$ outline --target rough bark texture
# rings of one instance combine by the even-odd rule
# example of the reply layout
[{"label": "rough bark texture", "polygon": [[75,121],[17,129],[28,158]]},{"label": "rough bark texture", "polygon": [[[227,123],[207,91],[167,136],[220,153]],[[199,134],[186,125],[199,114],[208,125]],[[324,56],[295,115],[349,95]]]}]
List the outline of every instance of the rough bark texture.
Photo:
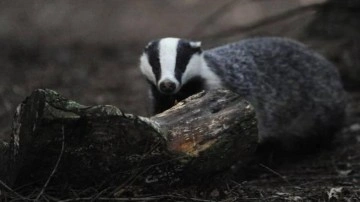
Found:
[{"label": "rough bark texture", "polygon": [[74,187],[86,187],[103,183],[109,183],[118,184],[129,180],[135,183],[160,184],[172,184],[185,181],[201,175],[206,176],[212,173],[227,169],[239,161],[246,161],[256,148],[257,136],[255,113],[252,107],[248,103],[229,91],[222,90],[198,94],[188,99],[169,110],[150,118],[140,117],[124,113],[113,106],[84,106],[64,98],[52,90],[36,90],[18,107],[13,124],[13,136],[10,145],[0,142],[0,154],[1,162],[8,162],[0,166],[1,178],[7,175],[6,181],[12,184],[16,177],[16,184],[20,185],[31,182],[37,184],[42,185],[49,176],[59,158],[62,159],[51,182],[65,182]]},{"label": "rough bark texture", "polygon": [[255,137],[257,133],[256,123],[252,106],[247,101],[240,101],[239,96],[226,90],[220,90],[215,93],[201,93],[194,96],[189,100],[180,103],[171,109],[153,117],[151,119],[160,125],[166,136],[167,142],[167,147],[169,151],[182,155],[193,157],[190,168],[195,172],[209,173],[230,167],[235,162],[241,160],[245,160],[254,150],[257,139]]}]

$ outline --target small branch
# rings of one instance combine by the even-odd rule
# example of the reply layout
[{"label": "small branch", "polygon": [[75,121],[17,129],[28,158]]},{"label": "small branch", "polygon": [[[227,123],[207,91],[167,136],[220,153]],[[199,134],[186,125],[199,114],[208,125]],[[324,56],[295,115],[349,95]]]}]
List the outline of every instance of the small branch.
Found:
[{"label": "small branch", "polygon": [[[136,198],[113,198],[101,197],[96,199],[98,201],[153,201],[158,200],[161,198],[153,197],[146,197],[140,198],[142,197]],[[95,198],[91,197],[85,197],[81,198],[78,198],[68,199],[57,201],[60,202],[67,202],[84,201],[91,201]]]},{"label": "small branch", "polygon": [[0,180],[0,185],[12,194],[21,199],[25,201],[28,201],[29,199],[19,194],[8,186],[7,185],[7,184]]},{"label": "small branch", "polygon": [[292,186],[292,184],[286,179],[287,178],[283,176],[279,173],[272,169],[268,167],[263,164],[259,164],[259,165],[272,173],[279,177],[283,180],[288,184]]},{"label": "small branch", "polygon": [[[114,198],[102,197],[95,199],[98,201],[157,201],[163,199],[186,199],[187,201],[206,202],[213,202],[213,200],[209,200],[196,198],[189,198],[181,196],[169,195],[157,195],[159,196],[141,197],[134,197]],[[66,202],[85,201],[90,201],[94,199],[91,197],[84,197],[82,198],[78,198],[68,199],[57,201],[60,202]]]},{"label": "small branch", "polygon": [[314,4],[313,4],[289,10],[280,14],[268,17],[251,24],[237,27],[229,28],[230,29],[220,31],[220,32],[205,36],[202,38],[216,38],[229,37],[238,33],[240,33],[252,31],[263,26],[265,26],[293,16],[308,10],[314,10],[323,5],[325,3],[316,3]]},{"label": "small branch", "polygon": [[43,187],[39,194],[37,196],[35,200],[33,201],[38,201],[40,197],[41,197],[49,183],[51,179],[55,173],[59,165],[61,159],[64,152],[65,142],[65,135],[64,126],[62,126],[62,145],[61,150],[56,163],[51,173]]},{"label": "small branch", "polygon": [[237,3],[239,3],[239,0],[230,0],[230,1],[226,3],[222,6],[217,9],[212,13],[204,19],[197,24],[189,33],[188,36],[191,38],[195,36],[196,35],[200,35],[202,32],[204,30],[210,25],[218,19],[220,18]]}]

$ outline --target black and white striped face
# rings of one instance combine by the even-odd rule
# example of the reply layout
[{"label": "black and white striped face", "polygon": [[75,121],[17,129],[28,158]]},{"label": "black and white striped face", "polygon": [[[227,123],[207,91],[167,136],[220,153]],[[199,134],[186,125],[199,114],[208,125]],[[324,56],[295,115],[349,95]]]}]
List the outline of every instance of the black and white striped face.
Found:
[{"label": "black and white striped face", "polygon": [[201,42],[196,42],[175,38],[163,38],[163,39],[152,41],[146,46],[140,60],[140,69],[147,79],[154,84],[161,93],[166,94],[176,94],[181,88],[181,86],[194,77],[199,75],[201,67]]}]

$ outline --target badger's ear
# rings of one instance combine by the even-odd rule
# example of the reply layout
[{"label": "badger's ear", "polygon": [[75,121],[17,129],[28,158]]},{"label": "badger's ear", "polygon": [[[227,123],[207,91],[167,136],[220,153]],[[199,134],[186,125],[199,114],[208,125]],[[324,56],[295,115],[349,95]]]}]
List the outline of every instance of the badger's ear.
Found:
[{"label": "badger's ear", "polygon": [[151,45],[152,45],[153,41],[150,41],[144,48],[144,50],[148,50]]},{"label": "badger's ear", "polygon": [[195,52],[200,53],[202,52],[201,45],[201,41],[193,41],[189,42],[190,47],[195,51]]},{"label": "badger's ear", "polygon": [[149,43],[145,46],[144,51],[146,51],[157,45],[159,41],[158,39],[154,40],[153,40],[149,42],[147,42]]},{"label": "badger's ear", "polygon": [[201,41],[192,41],[189,43],[192,48],[199,49],[201,48]]}]

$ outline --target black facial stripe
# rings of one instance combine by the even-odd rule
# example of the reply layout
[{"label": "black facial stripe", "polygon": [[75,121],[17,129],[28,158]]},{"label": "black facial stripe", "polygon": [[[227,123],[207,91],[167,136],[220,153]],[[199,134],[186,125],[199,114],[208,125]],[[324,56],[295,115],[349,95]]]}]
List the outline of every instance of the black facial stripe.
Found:
[{"label": "black facial stripe", "polygon": [[192,56],[195,54],[201,53],[201,49],[199,48],[192,48],[189,43],[191,42],[186,40],[185,40],[181,40],[178,42],[177,49],[176,63],[175,70],[175,77],[181,84],[181,79],[182,75],[185,71],[188,64]]},{"label": "black facial stripe", "polygon": [[159,40],[151,42],[145,49],[144,52],[146,52],[148,59],[149,62],[152,68],[152,70],[155,76],[157,82],[160,78],[161,72],[159,54]]}]

